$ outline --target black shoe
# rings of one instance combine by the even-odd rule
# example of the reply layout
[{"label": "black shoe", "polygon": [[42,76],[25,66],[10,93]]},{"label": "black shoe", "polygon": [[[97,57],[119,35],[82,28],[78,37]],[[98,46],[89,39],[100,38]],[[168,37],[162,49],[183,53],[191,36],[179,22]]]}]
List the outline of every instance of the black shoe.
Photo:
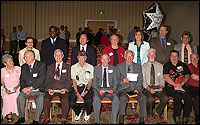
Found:
[{"label": "black shoe", "polygon": [[33,124],[39,124],[39,122],[34,120],[33,119]]},{"label": "black shoe", "polygon": [[16,124],[20,124],[25,122],[25,118],[19,118],[17,122],[14,123]]},{"label": "black shoe", "polygon": [[182,124],[188,124],[188,118],[184,117],[182,121]]},{"label": "black shoe", "polygon": [[172,117],[174,118],[174,122],[177,124],[181,124],[180,118],[178,116],[174,117],[176,116]]},{"label": "black shoe", "polygon": [[139,124],[145,124],[144,120],[143,122],[139,121]]},{"label": "black shoe", "polygon": [[199,121],[199,115],[195,115],[195,122],[196,124],[200,124]]}]

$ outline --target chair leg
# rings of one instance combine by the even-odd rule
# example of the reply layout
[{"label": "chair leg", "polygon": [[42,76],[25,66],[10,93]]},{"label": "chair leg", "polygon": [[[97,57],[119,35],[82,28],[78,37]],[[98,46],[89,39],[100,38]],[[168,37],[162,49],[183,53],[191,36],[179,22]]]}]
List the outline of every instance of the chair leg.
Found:
[{"label": "chair leg", "polygon": [[29,105],[28,100],[26,100],[25,113],[25,120],[28,120],[28,103]]},{"label": "chair leg", "polygon": [[164,120],[167,120],[167,114],[168,116],[167,112],[168,114],[167,107],[168,109],[167,105],[167,103],[164,109]]},{"label": "chair leg", "polygon": [[72,111],[72,122],[76,121],[75,120],[75,111],[74,113],[73,109],[71,109]]},{"label": "chair leg", "polygon": [[51,116],[52,110],[51,112],[52,108],[50,108],[50,121],[52,121],[52,114]]}]

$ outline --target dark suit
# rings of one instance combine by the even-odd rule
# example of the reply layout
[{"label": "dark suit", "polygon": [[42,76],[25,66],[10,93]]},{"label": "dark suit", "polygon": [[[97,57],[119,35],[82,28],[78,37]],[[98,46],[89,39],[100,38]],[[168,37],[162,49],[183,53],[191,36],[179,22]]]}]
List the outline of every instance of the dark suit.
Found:
[{"label": "dark suit", "polygon": [[[88,45],[87,44],[86,55],[87,57],[86,62],[94,66],[96,66],[96,54],[95,49]],[[72,49],[71,60],[71,65],[73,65],[77,63],[78,61],[77,57],[78,55],[78,51],[80,51],[80,46],[81,45],[77,46]]]},{"label": "dark suit", "polygon": [[[72,87],[71,72],[71,67],[70,65],[63,62],[62,67],[61,73],[61,77],[59,81],[55,80],[54,77],[56,73],[55,68],[56,70],[56,63],[52,64],[47,66],[47,73],[45,83],[45,88],[46,90],[50,89],[55,90],[68,89],[66,90],[70,91],[71,87]],[[52,98],[56,96],[59,96],[61,101],[62,107],[62,116],[63,118],[67,118],[67,116],[69,109],[69,98],[70,92],[67,92],[65,94],[55,93],[51,96],[52,95],[49,95],[48,91],[46,91],[44,99],[44,109],[45,119],[49,119],[49,118],[51,103]]]},{"label": "dark suit", "polygon": [[64,40],[58,37],[57,36],[55,43],[55,45],[53,45],[50,38],[48,38],[42,41],[41,50],[41,61],[45,62],[48,66],[49,65],[56,62],[54,58],[54,51],[57,49],[61,49],[63,51],[64,55],[63,62],[66,62],[67,61],[67,57],[68,51],[66,44]]},{"label": "dark suit", "polygon": [[156,54],[157,52],[156,59],[156,60],[162,64],[166,64],[164,63],[168,62],[170,55],[170,51],[174,49],[174,40],[173,40],[169,38],[166,39],[166,52],[165,61],[163,61],[163,52],[161,43],[160,38],[161,37],[156,37],[158,38],[154,38],[150,40],[150,48],[152,48],[156,49]]},{"label": "dark suit", "polygon": [[[26,63],[22,65],[21,69],[20,82],[20,93],[17,99],[18,110],[19,114],[19,118],[23,118],[24,116],[24,109],[26,102],[25,103],[26,99],[27,98],[31,96],[34,96],[34,98],[36,102],[36,107],[37,105],[34,115],[34,119],[35,121],[39,121],[40,116],[43,110],[43,103],[44,95],[45,85],[46,71],[46,67],[45,63],[35,60],[35,62],[33,66],[31,73],[30,70],[27,64]],[[28,87],[31,86],[35,89],[39,89],[39,92],[33,92],[28,95],[25,94],[21,91],[26,87]]]},{"label": "dark suit", "polygon": [[[94,109],[95,119],[95,123],[99,123],[100,112],[101,104],[101,100],[105,97],[107,97],[111,99],[112,103],[112,110],[110,118],[110,123],[113,124],[117,124],[117,116],[119,108],[119,100],[118,96],[116,92],[118,83],[117,78],[117,71],[116,67],[109,65],[108,66],[108,74],[109,88],[105,88],[101,87],[102,83],[102,64],[98,66],[95,66],[94,73],[94,78],[92,86],[94,91],[93,105]],[[114,90],[114,93],[111,95],[100,95],[97,89],[104,90]]]}]

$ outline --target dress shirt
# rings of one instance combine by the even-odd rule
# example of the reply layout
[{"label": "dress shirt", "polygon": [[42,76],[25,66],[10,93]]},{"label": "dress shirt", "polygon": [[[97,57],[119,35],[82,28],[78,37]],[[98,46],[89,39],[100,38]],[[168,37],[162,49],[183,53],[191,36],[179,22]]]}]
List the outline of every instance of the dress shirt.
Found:
[{"label": "dress shirt", "polygon": [[85,47],[84,48],[85,53],[86,52],[87,44],[84,46],[83,46],[80,44],[80,51],[82,51],[82,47]]},{"label": "dress shirt", "polygon": [[[63,61],[60,63],[59,70],[60,71],[59,73],[61,76],[62,71],[61,73],[62,69]],[[55,72],[57,69],[58,63],[56,62]]]},{"label": "dress shirt", "polygon": [[56,40],[57,38],[56,36],[54,39],[50,37],[51,42],[53,45]]},{"label": "dress shirt", "polygon": [[31,65],[30,63],[31,67],[30,67],[32,70],[35,62],[35,59]]},{"label": "dress shirt", "polygon": [[107,87],[110,87],[108,77],[108,67],[109,66],[105,67],[102,65],[102,83],[101,87],[103,87],[103,82],[104,72],[104,68],[107,68],[106,69],[106,75]]},{"label": "dress shirt", "polygon": [[24,30],[22,30],[18,32],[17,35],[18,40],[26,40],[26,34]]}]

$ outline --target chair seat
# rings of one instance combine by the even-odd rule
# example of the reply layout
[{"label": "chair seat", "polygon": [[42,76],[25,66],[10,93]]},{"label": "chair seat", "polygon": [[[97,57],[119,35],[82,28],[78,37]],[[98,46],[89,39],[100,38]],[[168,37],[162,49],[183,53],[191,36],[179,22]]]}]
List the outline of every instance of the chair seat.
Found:
[{"label": "chair seat", "polygon": [[28,96],[28,100],[34,100],[34,96],[30,96],[29,98]]},{"label": "chair seat", "polygon": [[54,96],[56,97],[53,97],[52,101],[60,101],[60,100],[59,96]]}]

